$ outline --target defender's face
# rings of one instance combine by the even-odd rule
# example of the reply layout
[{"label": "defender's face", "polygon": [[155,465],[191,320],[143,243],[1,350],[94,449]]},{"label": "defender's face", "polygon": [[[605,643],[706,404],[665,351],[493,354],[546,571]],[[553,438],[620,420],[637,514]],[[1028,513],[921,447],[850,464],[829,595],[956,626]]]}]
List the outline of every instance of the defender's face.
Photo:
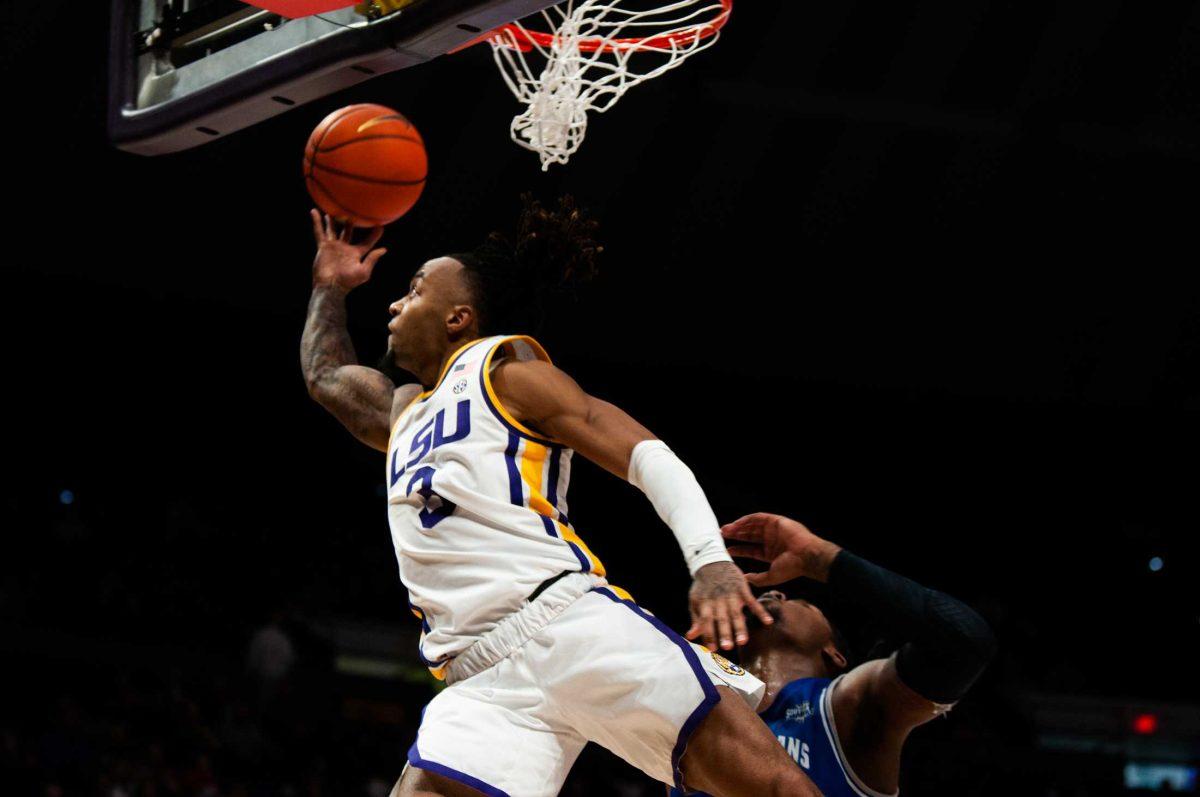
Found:
[{"label": "defender's face", "polygon": [[770,626],[759,626],[751,635],[745,651],[750,654],[777,645],[785,644],[806,652],[818,653],[832,638],[832,628],[821,610],[807,601],[798,599],[789,599],[780,591],[774,590],[765,593],[759,597],[759,601],[776,622]]},{"label": "defender's face", "polygon": [[413,276],[407,294],[389,306],[392,318],[388,325],[389,335],[389,349],[400,367],[407,367],[424,359],[422,355],[435,350],[446,340],[446,319],[456,305],[464,300],[466,289],[462,264],[448,256],[427,261]]}]

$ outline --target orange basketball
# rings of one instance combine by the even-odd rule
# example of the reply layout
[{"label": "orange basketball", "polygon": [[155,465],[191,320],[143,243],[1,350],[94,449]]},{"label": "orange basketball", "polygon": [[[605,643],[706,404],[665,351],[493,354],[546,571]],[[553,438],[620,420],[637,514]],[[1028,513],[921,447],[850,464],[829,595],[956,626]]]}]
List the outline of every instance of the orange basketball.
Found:
[{"label": "orange basketball", "polygon": [[395,220],[410,210],[420,196],[427,175],[427,156],[420,134],[406,118],[392,109],[377,104],[359,104],[345,107],[331,113],[315,128],[307,143],[304,160],[306,188],[319,208],[334,218],[362,227],[379,226]]}]

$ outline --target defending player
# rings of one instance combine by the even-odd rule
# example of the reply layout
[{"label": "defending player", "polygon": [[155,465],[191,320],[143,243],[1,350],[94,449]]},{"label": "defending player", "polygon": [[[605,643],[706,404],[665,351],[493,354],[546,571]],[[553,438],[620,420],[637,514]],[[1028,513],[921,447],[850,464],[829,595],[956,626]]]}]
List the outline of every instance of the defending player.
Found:
[{"label": "defending player", "polygon": [[898,794],[901,748],[912,729],[946,712],[963,696],[994,654],[996,642],[981,616],[957,600],[874,565],[817,536],[800,523],[782,516],[759,513],[747,516],[722,528],[733,555],[770,562],[769,571],[746,576],[756,586],[771,586],[804,576],[827,584],[831,593],[868,611],[909,640],[891,658],[869,661],[849,670],[844,641],[817,607],[803,600],[789,600],[779,591],[766,592],[759,599],[777,622],[756,632],[741,654],[746,669],[766,681],[767,691],[758,711],[782,746],[827,797],[881,797]]},{"label": "defending player", "polygon": [[345,325],[345,292],[366,281],[385,249],[372,249],[383,231],[374,229],[360,245],[312,211],[318,249],[301,357],[310,394],[362,441],[386,454],[389,518],[401,576],[423,629],[419,656],[449,686],[430,702],[395,793],[401,795],[555,795],[585,742],[596,741],[659,781],[703,789],[722,797],[819,794],[753,713],[763,684],[739,668],[676,635],[604,578],[605,570],[568,520],[566,494],[573,449],[642,490],[677,537],[694,580],[689,597],[693,624],[687,636],[727,650],[748,640],[742,609],[757,612],[765,625],[773,622],[726,551],[714,515],[691,471],[661,442],[621,410],[582,391],[530,337],[497,333],[526,329],[550,289],[591,275],[598,247],[592,239],[593,225],[566,200],[553,212],[527,200],[515,240],[494,234],[475,251],[429,260],[415,273],[408,294],[391,305],[389,354],[421,384],[396,387],[382,372],[358,365]]}]

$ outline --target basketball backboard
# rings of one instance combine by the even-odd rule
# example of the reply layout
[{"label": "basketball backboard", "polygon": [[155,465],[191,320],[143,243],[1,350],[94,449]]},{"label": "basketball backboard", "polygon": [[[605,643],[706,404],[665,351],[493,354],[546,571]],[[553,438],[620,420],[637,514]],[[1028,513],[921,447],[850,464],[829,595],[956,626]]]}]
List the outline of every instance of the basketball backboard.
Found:
[{"label": "basketball backboard", "polygon": [[163,154],[198,146],[370,78],[427,61],[476,39],[498,26],[552,6],[555,0],[366,0],[356,5],[290,19],[277,11],[304,6],[304,11],[346,4],[333,0],[265,1],[272,11],[233,0],[113,0],[110,38],[109,135],[120,149],[147,155]]}]

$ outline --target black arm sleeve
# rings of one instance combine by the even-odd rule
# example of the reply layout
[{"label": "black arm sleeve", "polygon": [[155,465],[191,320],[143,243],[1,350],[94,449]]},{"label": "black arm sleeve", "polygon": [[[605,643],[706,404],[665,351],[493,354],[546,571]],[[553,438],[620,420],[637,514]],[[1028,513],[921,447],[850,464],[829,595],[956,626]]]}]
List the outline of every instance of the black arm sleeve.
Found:
[{"label": "black arm sleeve", "polygon": [[904,683],[928,700],[938,703],[952,703],[958,700],[978,677],[996,651],[996,640],[986,622],[973,610],[958,600],[873,564],[843,549],[835,558],[829,571],[828,586],[841,598],[868,610],[909,639],[897,654],[897,671]]}]

